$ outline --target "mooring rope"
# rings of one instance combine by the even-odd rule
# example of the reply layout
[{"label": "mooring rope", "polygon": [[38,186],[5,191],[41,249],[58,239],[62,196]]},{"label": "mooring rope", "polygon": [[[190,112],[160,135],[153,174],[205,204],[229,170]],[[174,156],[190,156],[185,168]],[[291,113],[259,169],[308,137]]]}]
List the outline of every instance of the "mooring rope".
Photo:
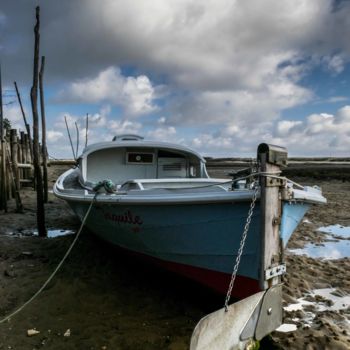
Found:
[{"label": "mooring rope", "polygon": [[4,318],[0,320],[0,324],[5,322],[14,316],[21,311],[37,297],[46,287],[54,277],[61,267],[70,253],[77,241],[79,237],[87,219],[98,194],[99,193],[96,193],[83,219],[80,227],[72,243],[68,249],[64,256],[53,272],[38,291],[27,301],[21,306],[13,312]]}]

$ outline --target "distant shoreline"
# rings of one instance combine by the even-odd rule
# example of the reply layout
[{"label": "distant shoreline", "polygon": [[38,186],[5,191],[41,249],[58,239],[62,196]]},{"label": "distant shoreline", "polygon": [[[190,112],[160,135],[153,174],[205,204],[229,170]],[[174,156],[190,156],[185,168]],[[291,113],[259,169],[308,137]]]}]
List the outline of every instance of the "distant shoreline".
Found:
[{"label": "distant shoreline", "polygon": [[[288,166],[284,168],[282,174],[288,177],[295,178],[299,178],[330,179],[345,181],[350,181],[350,158],[295,158],[293,157],[288,159]],[[229,177],[228,174],[230,171],[249,167],[252,163],[252,158],[206,158],[207,163],[206,166],[212,177],[222,177],[225,173],[225,177]],[[50,160],[49,166],[62,165],[73,166],[78,163],[72,159],[58,159],[56,160]]]}]

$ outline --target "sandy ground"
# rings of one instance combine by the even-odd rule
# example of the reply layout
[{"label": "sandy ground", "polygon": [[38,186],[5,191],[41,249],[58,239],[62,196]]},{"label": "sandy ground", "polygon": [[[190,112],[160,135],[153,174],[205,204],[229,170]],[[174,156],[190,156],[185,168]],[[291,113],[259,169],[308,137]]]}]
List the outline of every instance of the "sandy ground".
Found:
[{"label": "sandy ground", "polygon": [[[84,230],[82,235],[69,258],[54,279],[39,297],[18,314],[0,325],[0,349],[134,349],[163,349],[178,350],[187,349],[193,328],[202,316],[222,306],[222,299],[194,283],[127,257],[110,248]],[[40,287],[54,269],[72,242],[72,235],[55,238],[40,238],[27,235],[36,228],[34,192],[29,189],[22,192],[25,214],[16,214],[12,203],[8,214],[0,213],[0,318],[4,317],[28,300]],[[350,308],[340,311],[318,311],[311,305],[308,310],[285,312],[285,322],[297,324],[298,330],[288,333],[274,332],[262,348],[269,349],[350,349]],[[301,296],[313,300],[308,294],[312,289],[334,287],[339,296],[350,294],[350,259],[322,260],[287,254],[287,271],[284,290],[284,305],[292,304]],[[295,233],[288,248],[298,248],[309,242],[322,243],[321,235],[316,233],[317,227],[335,224],[350,226],[350,183],[334,181],[319,182],[329,202],[328,206],[312,208],[306,217],[311,223],[303,223]],[[79,223],[65,203],[57,199],[51,193],[49,202],[46,206],[47,228],[52,229],[77,230]],[[51,182],[65,169],[62,165],[49,168]],[[305,312],[313,312],[314,318],[308,326],[304,323]],[[29,329],[37,329],[40,333],[31,337],[26,336]],[[331,301],[320,300],[327,304]]]}]

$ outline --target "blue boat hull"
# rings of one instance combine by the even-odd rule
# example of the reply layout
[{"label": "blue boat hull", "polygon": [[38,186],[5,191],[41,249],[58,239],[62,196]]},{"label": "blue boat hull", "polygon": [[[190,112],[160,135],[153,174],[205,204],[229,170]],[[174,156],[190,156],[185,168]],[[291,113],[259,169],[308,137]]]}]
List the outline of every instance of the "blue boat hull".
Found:
[{"label": "blue boat hull", "polygon": [[[226,293],[237,254],[249,208],[250,202],[243,201],[232,203],[158,205],[130,205],[98,203],[94,205],[85,225],[98,236],[114,245],[140,256],[147,257],[156,263],[164,266],[169,269],[180,273],[200,282],[221,293]],[[243,298],[260,290],[259,279],[261,257],[260,242],[260,208],[257,202],[254,212],[243,252],[233,293],[234,297]],[[84,217],[89,205],[89,202],[70,202],[71,207],[80,218]],[[304,214],[303,210],[291,212],[297,216],[293,220],[299,222]],[[284,211],[289,213],[289,204],[285,203]]]}]

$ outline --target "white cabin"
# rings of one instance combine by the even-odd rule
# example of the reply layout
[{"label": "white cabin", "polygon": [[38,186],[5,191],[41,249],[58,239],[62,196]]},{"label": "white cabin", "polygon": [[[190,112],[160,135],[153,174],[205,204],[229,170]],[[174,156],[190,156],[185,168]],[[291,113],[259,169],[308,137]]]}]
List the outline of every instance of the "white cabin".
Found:
[{"label": "white cabin", "polygon": [[187,147],[164,142],[144,141],[142,137],[135,135],[122,135],[114,138],[113,141],[94,144],[85,148],[82,154],[78,160],[81,173],[80,181],[85,184],[93,184],[104,179],[111,179],[116,185],[120,185],[131,179],[177,179],[202,178],[207,180],[208,176],[205,165],[205,160],[201,155]]}]

